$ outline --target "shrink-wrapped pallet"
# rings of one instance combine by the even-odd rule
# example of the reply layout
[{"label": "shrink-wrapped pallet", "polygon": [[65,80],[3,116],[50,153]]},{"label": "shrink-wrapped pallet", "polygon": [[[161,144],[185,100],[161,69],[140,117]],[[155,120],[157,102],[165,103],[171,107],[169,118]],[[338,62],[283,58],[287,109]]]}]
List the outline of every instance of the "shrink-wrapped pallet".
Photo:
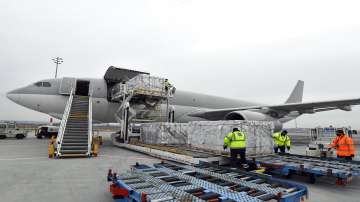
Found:
[{"label": "shrink-wrapped pallet", "polygon": [[187,130],[188,128],[188,124],[184,123],[153,123],[149,124],[142,124],[141,140],[143,143],[150,144],[173,144],[178,145],[176,144],[182,145],[187,144],[188,140],[188,134]]},{"label": "shrink-wrapped pallet", "polygon": [[186,144],[189,146],[208,150],[223,151],[223,141],[226,135],[236,127],[246,134],[247,144],[247,156],[256,156],[269,154],[273,153],[273,142],[272,135],[274,126],[273,126],[272,122],[250,121],[204,121],[202,122],[178,123],[158,123],[144,124],[141,138],[143,143],[150,144]]},{"label": "shrink-wrapped pallet", "polygon": [[247,155],[254,155],[254,156],[267,154],[271,154],[273,151],[273,141],[272,137],[273,129],[273,124],[270,122],[248,121],[210,121],[206,122],[193,122],[189,124],[188,131],[188,143],[192,146],[210,150],[223,151],[223,144],[225,136],[229,133],[232,132],[233,128],[237,128],[246,134],[246,143]]}]

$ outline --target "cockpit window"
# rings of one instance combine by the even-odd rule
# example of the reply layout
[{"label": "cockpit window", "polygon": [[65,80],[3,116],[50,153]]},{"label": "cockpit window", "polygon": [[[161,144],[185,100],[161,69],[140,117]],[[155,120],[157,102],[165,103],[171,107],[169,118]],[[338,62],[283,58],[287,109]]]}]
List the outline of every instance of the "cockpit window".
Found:
[{"label": "cockpit window", "polygon": [[42,87],[42,82],[37,82],[33,85],[40,87]]},{"label": "cockpit window", "polygon": [[36,82],[34,85],[38,87],[51,87],[51,83],[49,82]]},{"label": "cockpit window", "polygon": [[43,87],[51,87],[51,84],[48,82],[43,82]]}]

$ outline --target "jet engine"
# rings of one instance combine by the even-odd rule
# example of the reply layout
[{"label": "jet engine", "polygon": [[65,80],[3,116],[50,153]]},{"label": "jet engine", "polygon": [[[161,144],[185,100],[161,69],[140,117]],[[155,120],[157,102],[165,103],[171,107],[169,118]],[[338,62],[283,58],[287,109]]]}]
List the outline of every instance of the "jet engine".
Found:
[{"label": "jet engine", "polygon": [[262,113],[251,111],[234,111],[232,112],[227,114],[224,118],[226,120],[242,120],[261,121],[272,121],[274,124],[274,130],[277,131],[281,131],[283,127],[283,125],[279,120],[272,118],[272,117]]}]

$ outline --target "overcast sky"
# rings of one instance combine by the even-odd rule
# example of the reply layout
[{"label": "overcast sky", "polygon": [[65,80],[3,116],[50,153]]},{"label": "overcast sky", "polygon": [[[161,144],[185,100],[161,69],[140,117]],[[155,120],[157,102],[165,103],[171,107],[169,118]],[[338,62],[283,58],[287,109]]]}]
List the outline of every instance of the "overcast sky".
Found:
[{"label": "overcast sky", "polygon": [[[44,78],[54,77],[55,67],[50,58],[59,56],[65,59],[59,70],[59,76],[90,77],[102,77],[108,66],[113,65],[147,71],[159,76],[166,76],[180,89],[270,104],[279,104],[284,102],[298,79],[305,80],[304,101],[311,101],[360,97],[359,73],[360,61],[360,1],[292,1],[286,0],[282,1],[198,0],[116,0],[112,1],[70,0],[55,1],[43,0],[0,0],[0,67],[1,71],[0,90],[0,119],[29,120],[48,120],[49,116],[38,113],[17,105],[6,99],[6,92]],[[360,129],[360,107],[355,107],[353,112],[335,111],[303,116],[298,119],[298,125],[306,127],[337,125],[351,125]],[[288,126],[295,126],[292,121]]]}]

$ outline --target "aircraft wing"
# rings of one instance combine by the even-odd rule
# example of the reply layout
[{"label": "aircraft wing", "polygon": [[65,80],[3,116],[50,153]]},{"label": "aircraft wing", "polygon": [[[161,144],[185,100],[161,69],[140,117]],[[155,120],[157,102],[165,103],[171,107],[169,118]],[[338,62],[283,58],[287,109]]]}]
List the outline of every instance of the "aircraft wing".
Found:
[{"label": "aircraft wing", "polygon": [[338,109],[346,111],[352,111],[352,106],[356,105],[360,105],[360,98],[358,99],[337,100],[329,101],[314,102],[302,103],[288,103],[280,105],[274,105],[254,106],[234,108],[221,109],[209,110],[190,114],[190,116],[203,118],[208,119],[212,119],[215,117],[224,117],[228,114],[235,111],[244,111],[246,110],[259,112],[264,114],[268,114],[276,118],[281,118],[290,114],[290,113],[294,113],[299,115],[304,114],[310,114],[323,111],[335,110]]}]

